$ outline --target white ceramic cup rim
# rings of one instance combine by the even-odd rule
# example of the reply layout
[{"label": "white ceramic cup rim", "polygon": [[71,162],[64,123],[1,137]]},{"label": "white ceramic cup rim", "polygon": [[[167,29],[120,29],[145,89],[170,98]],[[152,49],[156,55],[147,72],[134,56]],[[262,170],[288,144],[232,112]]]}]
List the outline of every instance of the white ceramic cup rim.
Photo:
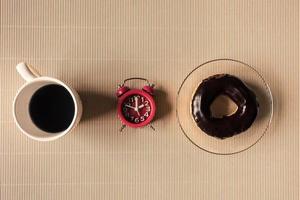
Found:
[{"label": "white ceramic cup rim", "polygon": [[[27,82],[18,90],[17,94],[14,99],[13,104],[13,116],[18,128],[27,136],[32,139],[39,141],[52,141],[57,139],[65,135],[70,132],[75,127],[78,115],[78,111],[79,103],[71,88],[65,83],[57,79],[49,77],[43,76],[39,77],[37,77]],[[16,100],[17,100],[19,96],[21,91],[28,86],[35,83],[41,81],[49,81],[55,83],[64,87],[69,92],[72,97],[74,104],[75,110],[72,122],[71,123],[67,129],[61,132],[57,133],[52,133],[47,137],[41,137],[35,136],[29,133],[23,129],[18,120],[16,116]]]}]

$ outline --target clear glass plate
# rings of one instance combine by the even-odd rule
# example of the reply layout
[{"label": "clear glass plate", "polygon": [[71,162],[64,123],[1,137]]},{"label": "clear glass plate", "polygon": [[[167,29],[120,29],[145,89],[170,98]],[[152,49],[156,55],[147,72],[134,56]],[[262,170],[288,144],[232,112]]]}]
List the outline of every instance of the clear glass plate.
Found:
[{"label": "clear glass plate", "polygon": [[[243,151],[249,148],[258,142],[269,128],[273,113],[273,98],[269,87],[261,75],[252,67],[240,61],[228,59],[220,59],[207,62],[194,69],[184,80],[178,92],[176,107],[176,112],[178,121],[183,132],[191,142],[200,148],[206,151],[217,154],[231,154]],[[235,136],[224,139],[219,139],[208,135],[198,127],[192,116],[191,109],[191,102],[197,88],[204,78],[217,74],[224,74],[224,73],[233,75],[239,78],[256,94],[259,105],[259,110],[258,115],[251,127],[245,131]]]}]

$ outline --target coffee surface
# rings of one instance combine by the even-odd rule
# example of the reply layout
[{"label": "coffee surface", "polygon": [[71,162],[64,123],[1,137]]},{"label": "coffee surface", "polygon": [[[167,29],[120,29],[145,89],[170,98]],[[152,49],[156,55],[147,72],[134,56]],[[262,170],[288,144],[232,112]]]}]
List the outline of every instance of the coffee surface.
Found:
[{"label": "coffee surface", "polygon": [[70,93],[63,86],[55,84],[50,84],[52,85],[47,85],[42,87],[35,92],[30,101],[29,108],[30,117],[35,125],[42,130],[51,133],[57,133],[61,132],[65,130],[69,127],[73,120],[75,111],[75,107],[73,99]]}]

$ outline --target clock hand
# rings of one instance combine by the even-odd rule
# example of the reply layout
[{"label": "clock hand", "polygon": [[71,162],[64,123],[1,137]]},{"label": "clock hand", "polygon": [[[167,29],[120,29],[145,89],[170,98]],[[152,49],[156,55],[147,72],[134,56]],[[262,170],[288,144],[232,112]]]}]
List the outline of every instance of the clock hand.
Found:
[{"label": "clock hand", "polygon": [[136,110],[136,108],[132,106],[125,104],[125,108],[126,107]]},{"label": "clock hand", "polygon": [[135,95],[135,109],[138,110],[138,99]]},{"label": "clock hand", "polygon": [[146,105],[143,104],[138,107],[140,109],[144,107]]},{"label": "clock hand", "polygon": [[135,110],[138,114],[138,116],[140,116],[138,103],[138,99],[135,95]]}]

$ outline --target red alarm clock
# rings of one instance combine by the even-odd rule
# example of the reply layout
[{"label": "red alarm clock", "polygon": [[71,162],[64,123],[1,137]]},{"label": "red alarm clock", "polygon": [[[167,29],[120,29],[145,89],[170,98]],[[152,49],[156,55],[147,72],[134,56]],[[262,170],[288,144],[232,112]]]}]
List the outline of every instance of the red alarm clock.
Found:
[{"label": "red alarm clock", "polygon": [[[123,84],[119,85],[119,87],[116,93],[118,98],[118,102],[117,109],[118,115],[123,125],[121,130],[127,126],[135,128],[143,127],[150,124],[154,117],[156,112],[156,105],[153,97],[154,91],[154,85],[149,83],[148,79],[138,78],[130,78],[125,80],[124,80]],[[125,85],[126,82],[135,79],[142,80],[148,83],[141,89],[131,89]]]}]

